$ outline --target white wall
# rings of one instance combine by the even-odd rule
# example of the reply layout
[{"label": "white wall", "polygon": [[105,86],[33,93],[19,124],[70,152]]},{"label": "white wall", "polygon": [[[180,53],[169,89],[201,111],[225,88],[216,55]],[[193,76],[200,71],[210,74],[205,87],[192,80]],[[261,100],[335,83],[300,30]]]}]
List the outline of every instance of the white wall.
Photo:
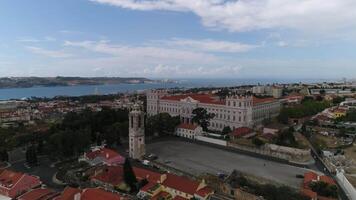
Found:
[{"label": "white wall", "polygon": [[356,200],[356,191],[352,184],[348,181],[346,177],[345,177],[343,172],[337,172],[336,178],[337,182],[341,185],[342,188],[343,186],[343,190],[348,194],[346,195],[352,200]]},{"label": "white wall", "polygon": [[211,138],[203,136],[196,136],[196,140],[202,141],[205,142],[219,145],[223,146],[227,146],[227,141],[218,139]]}]

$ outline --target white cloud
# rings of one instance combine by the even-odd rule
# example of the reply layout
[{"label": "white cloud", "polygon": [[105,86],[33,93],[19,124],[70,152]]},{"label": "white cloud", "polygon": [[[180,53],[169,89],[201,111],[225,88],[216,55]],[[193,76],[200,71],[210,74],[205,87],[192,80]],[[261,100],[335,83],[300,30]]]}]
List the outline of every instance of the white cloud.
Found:
[{"label": "white cloud", "polygon": [[48,57],[57,58],[66,58],[71,57],[74,55],[65,52],[61,50],[48,50],[43,48],[32,46],[26,46],[26,49],[32,52],[33,53]]},{"label": "white cloud", "polygon": [[51,42],[56,41],[56,38],[49,36],[47,36],[42,39],[38,39],[30,37],[21,37],[16,40],[17,42],[30,43],[48,42]]},{"label": "white cloud", "polygon": [[99,41],[81,41],[79,42],[65,41],[65,46],[78,47],[86,49],[95,52],[123,58],[136,60],[141,59],[148,62],[153,60],[156,61],[168,61],[172,62],[176,61],[184,63],[188,61],[192,63],[197,62],[201,62],[201,60],[206,60],[206,62],[213,61],[217,59],[214,55],[203,53],[185,50],[153,46],[133,46],[113,44],[109,44],[109,41],[103,40]]},{"label": "white cloud", "polygon": [[135,10],[162,10],[192,12],[201,18],[204,25],[213,28],[221,28],[236,32],[266,29],[290,29],[316,33],[321,33],[326,34],[330,32],[336,31],[340,32],[349,31],[355,32],[356,22],[356,0],[350,0],[279,0],[188,0],[91,0],[91,1],[120,7]]},{"label": "white cloud", "polygon": [[167,41],[162,41],[162,43],[173,46],[177,47],[181,47],[185,49],[190,49],[199,51],[210,52],[235,53],[244,52],[246,52],[258,47],[258,45],[243,44],[238,42],[234,42],[215,40],[208,39],[200,40],[185,39],[175,38],[175,39]]}]

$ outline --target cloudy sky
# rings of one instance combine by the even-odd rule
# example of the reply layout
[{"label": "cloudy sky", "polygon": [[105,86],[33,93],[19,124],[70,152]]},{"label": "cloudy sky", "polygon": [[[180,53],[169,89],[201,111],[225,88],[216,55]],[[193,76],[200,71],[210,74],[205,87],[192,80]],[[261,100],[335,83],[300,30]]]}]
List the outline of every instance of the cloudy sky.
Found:
[{"label": "cloudy sky", "polygon": [[356,78],[356,0],[171,0],[25,0],[0,0],[0,77],[5,76],[138,76],[156,78],[319,78]]}]

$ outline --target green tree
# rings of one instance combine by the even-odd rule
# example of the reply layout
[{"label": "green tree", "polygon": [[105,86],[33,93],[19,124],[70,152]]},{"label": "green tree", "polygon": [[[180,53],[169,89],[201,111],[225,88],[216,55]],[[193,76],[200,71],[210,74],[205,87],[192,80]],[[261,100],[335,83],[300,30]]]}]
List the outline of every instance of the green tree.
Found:
[{"label": "green tree", "polygon": [[32,166],[37,164],[38,160],[37,162],[37,154],[35,146],[31,146],[27,148],[26,153],[26,161],[29,165],[33,165]]},{"label": "green tree", "polygon": [[124,177],[125,183],[130,186],[132,192],[136,190],[136,186],[137,182],[136,176],[133,170],[130,162],[129,159],[125,159],[125,162],[123,167]]},{"label": "green tree", "polygon": [[0,149],[0,161],[6,162],[9,161],[9,157],[8,153],[6,149],[2,149],[1,151]]},{"label": "green tree", "polygon": [[323,89],[322,89],[318,92],[322,95],[325,95],[326,93],[327,92]]},{"label": "green tree", "polygon": [[146,123],[146,135],[152,136],[156,134],[160,135],[160,136],[164,135],[168,135],[174,133],[176,127],[179,125],[180,121],[179,116],[173,117],[172,117],[167,113],[160,113],[158,114],[147,118]]},{"label": "green tree", "polygon": [[337,188],[335,185],[331,185],[326,183],[322,181],[317,181],[319,182],[313,182],[309,185],[311,189],[319,195],[327,197],[337,198],[338,197],[338,193]]},{"label": "green tree", "polygon": [[266,143],[260,139],[255,137],[254,139],[253,137],[252,143],[258,147],[260,147]]},{"label": "green tree", "polygon": [[192,121],[200,125],[204,131],[207,131],[210,124],[210,120],[214,118],[215,116],[215,114],[213,113],[208,113],[206,109],[200,107],[193,110],[193,116]]},{"label": "green tree", "polygon": [[231,128],[229,126],[225,126],[222,131],[222,134],[225,135],[226,135],[232,132]]}]

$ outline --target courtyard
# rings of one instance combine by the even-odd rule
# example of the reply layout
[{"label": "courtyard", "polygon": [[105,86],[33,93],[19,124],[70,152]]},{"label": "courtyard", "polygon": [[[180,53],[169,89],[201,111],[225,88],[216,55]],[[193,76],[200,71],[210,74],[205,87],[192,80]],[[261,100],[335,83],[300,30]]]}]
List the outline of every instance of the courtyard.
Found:
[{"label": "courtyard", "polygon": [[228,174],[236,169],[238,171],[278,182],[278,183],[290,186],[290,187],[299,188],[303,180],[295,176],[299,174],[302,175],[309,170],[307,169],[301,168],[262,159],[239,154],[208,146],[177,140],[170,140],[168,141],[161,141],[152,143],[147,145],[147,153],[152,153],[158,156],[158,162],[163,163],[171,167],[197,175],[205,173],[215,174],[222,173]]}]

